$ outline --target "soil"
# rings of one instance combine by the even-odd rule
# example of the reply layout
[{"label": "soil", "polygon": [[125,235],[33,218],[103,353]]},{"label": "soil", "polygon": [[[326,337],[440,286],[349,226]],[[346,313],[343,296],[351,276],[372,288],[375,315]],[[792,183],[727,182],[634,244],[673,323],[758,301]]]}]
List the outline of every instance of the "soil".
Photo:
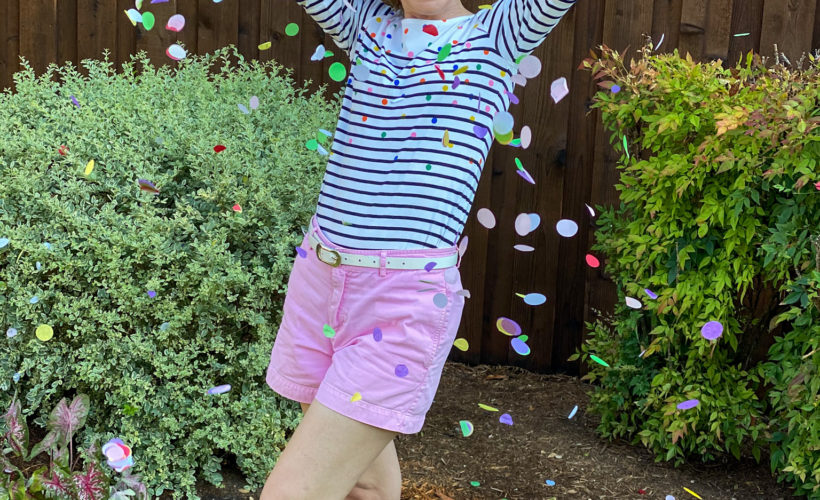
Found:
[{"label": "soil", "polygon": [[[573,377],[558,375],[538,375],[516,367],[479,365],[474,367],[447,362],[437,394],[422,431],[414,435],[398,435],[395,440],[403,477],[403,499],[465,500],[486,499],[530,500],[535,499],[666,499],[668,494],[679,500],[696,499],[684,487],[706,500],[769,500],[794,498],[788,488],[777,484],[766,465],[747,460],[708,465],[691,464],[676,468],[664,463],[657,463],[646,449],[619,442],[611,443],[595,435],[597,419],[584,411],[590,386]],[[199,481],[197,490],[203,500],[256,500],[261,493],[244,490],[245,481],[227,455],[222,471],[224,482],[221,488]],[[458,420],[470,420],[475,427],[472,435],[464,438]],[[499,422],[502,412],[512,416],[512,426]],[[498,412],[481,409],[478,402],[496,408]],[[572,420],[567,417],[576,404],[579,408]],[[171,498],[167,491],[161,498]]]}]

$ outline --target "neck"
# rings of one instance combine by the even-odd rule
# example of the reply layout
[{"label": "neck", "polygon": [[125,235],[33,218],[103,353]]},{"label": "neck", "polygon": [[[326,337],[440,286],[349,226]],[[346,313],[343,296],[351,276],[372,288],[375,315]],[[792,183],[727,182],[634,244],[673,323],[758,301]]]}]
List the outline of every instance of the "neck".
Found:
[{"label": "neck", "polygon": [[464,8],[460,2],[452,2],[448,7],[437,12],[433,13],[424,13],[411,10],[413,9],[404,8],[404,18],[409,19],[441,20],[470,15],[474,14],[473,13]]}]

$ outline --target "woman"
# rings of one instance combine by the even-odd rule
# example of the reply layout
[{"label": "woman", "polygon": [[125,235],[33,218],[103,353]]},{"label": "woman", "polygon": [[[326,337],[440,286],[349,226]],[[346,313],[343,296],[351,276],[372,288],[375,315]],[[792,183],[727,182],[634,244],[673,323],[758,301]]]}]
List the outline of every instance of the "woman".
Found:
[{"label": "woman", "polygon": [[438,386],[443,366],[456,335],[464,304],[457,246],[474,198],[483,165],[493,140],[493,117],[508,109],[518,62],[542,42],[576,0],[499,0],[490,8],[471,13],[455,0],[296,0],[354,61],[346,86],[344,99],[315,214],[297,257],[289,280],[283,318],[267,372],[268,385],[284,397],[299,401],[305,414],[265,484],[260,500],[347,499],[399,500],[401,491],[401,476],[393,438],[397,433],[412,434],[420,431]]}]

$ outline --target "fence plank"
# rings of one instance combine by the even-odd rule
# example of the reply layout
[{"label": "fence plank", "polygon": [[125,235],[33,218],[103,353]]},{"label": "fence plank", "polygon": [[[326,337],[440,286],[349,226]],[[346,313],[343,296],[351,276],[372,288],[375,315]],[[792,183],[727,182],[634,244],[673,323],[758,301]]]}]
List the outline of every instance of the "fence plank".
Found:
[{"label": "fence plank", "polygon": [[759,49],[760,45],[763,16],[764,0],[735,0],[735,5],[732,12],[732,21],[730,45],[728,57],[727,61],[728,65],[733,66],[746,54],[750,51],[755,51]]},{"label": "fence plank", "polygon": [[709,0],[706,16],[706,26],[704,48],[704,57],[713,60],[719,59],[726,61],[729,54],[733,5],[733,0]]},{"label": "fence plank", "polygon": [[779,51],[785,54],[791,61],[796,62],[811,44],[817,4],[817,0],[766,0],[764,5],[763,20],[763,26],[760,45],[760,51],[763,55],[770,56],[774,54],[773,45],[777,44]]},{"label": "fence plank", "polygon": [[655,47],[660,46],[658,50],[665,53],[671,53],[678,47],[680,36],[680,27],[683,4],[683,0],[655,0],[653,10],[652,35]]},{"label": "fence plank", "polygon": [[21,0],[19,15],[21,29],[20,34],[20,52],[30,63],[32,67],[38,75],[45,71],[48,64],[57,60],[56,51],[56,0],[42,1],[31,1]]},{"label": "fence plank", "polygon": [[238,41],[238,50],[247,59],[258,59],[259,53],[258,45],[261,43],[260,38],[260,20],[261,6],[264,1],[254,0],[239,0]]},{"label": "fence plank", "polygon": [[234,2],[225,2],[216,4],[211,0],[198,0],[198,9],[197,53],[202,54],[209,53],[231,44],[238,44],[238,24],[239,20],[238,3]]},{"label": "fence plank", "polygon": [[57,9],[56,15],[57,29],[57,41],[56,46],[57,64],[62,65],[68,61],[76,61],[78,54],[78,46],[77,41],[78,37],[77,26],[77,0],[59,0],[56,5]]},{"label": "fence plank", "polygon": [[681,16],[679,48],[681,56],[685,56],[688,52],[695,60],[702,60],[705,48],[706,16],[706,4],[708,0],[683,0],[683,6]]},{"label": "fence plank", "polygon": [[20,35],[19,32],[19,0],[7,0],[4,2],[0,2],[0,44],[0,87],[1,90],[13,87],[13,74],[19,71]]}]

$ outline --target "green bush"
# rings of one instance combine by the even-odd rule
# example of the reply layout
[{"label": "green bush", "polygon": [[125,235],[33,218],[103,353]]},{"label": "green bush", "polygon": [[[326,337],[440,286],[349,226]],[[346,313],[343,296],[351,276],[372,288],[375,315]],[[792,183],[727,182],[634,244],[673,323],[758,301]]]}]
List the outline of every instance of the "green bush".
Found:
[{"label": "green bush", "polygon": [[[820,352],[811,352],[819,345],[818,312],[813,305],[820,291],[820,251],[811,242],[820,235],[820,181],[820,60],[811,57],[793,69],[770,64],[751,54],[733,68],[724,68],[720,61],[699,64],[676,53],[656,56],[647,45],[627,69],[623,56],[607,48],[581,64],[599,80],[595,102],[620,156],[620,206],[601,209],[593,250],[606,256],[606,270],[616,283],[620,294],[613,318],[588,323],[589,337],[574,358],[596,355],[612,367],[590,363],[587,377],[597,383],[591,396],[591,410],[601,416],[598,432],[609,438],[625,438],[648,447],[659,459],[679,463],[692,458],[708,461],[749,453],[760,461],[762,451],[771,443],[771,466],[803,492],[816,491],[820,481],[820,411],[817,407]],[[701,336],[701,327],[708,321],[720,321],[724,327],[723,336],[713,342]],[[679,410],[676,405],[692,398],[701,402],[693,409]],[[625,306],[627,296],[643,301],[640,311]],[[772,347],[772,337],[783,334]]]},{"label": "green bush", "polygon": [[[153,496],[173,488],[175,498],[194,497],[195,476],[219,485],[223,452],[234,454],[251,487],[261,487],[301,415],[297,404],[280,398],[265,385],[265,372],[280,316],[288,277],[304,225],[314,211],[326,159],[304,146],[322,128],[332,130],[339,103],[297,87],[276,63],[245,62],[233,47],[183,61],[174,69],[153,67],[142,52],[116,72],[109,61],[84,61],[87,78],[71,66],[52,67],[38,78],[27,64],[15,77],[16,93],[0,93],[0,237],[10,240],[0,251],[0,327],[19,330],[0,347],[0,408],[9,406],[12,386],[26,397],[23,406],[41,428],[47,423],[48,412],[61,398],[83,393],[90,397],[88,424],[77,437],[82,448],[117,437],[133,446],[135,465]],[[40,324],[53,326],[53,339],[43,342],[34,336]],[[256,95],[262,104],[247,115],[238,109]],[[138,179],[147,179],[159,189],[158,195],[140,189]],[[222,383],[233,386],[228,393],[209,395],[207,390]],[[91,159],[96,163],[90,175],[83,174]],[[218,143],[228,148],[216,154]]]}]

